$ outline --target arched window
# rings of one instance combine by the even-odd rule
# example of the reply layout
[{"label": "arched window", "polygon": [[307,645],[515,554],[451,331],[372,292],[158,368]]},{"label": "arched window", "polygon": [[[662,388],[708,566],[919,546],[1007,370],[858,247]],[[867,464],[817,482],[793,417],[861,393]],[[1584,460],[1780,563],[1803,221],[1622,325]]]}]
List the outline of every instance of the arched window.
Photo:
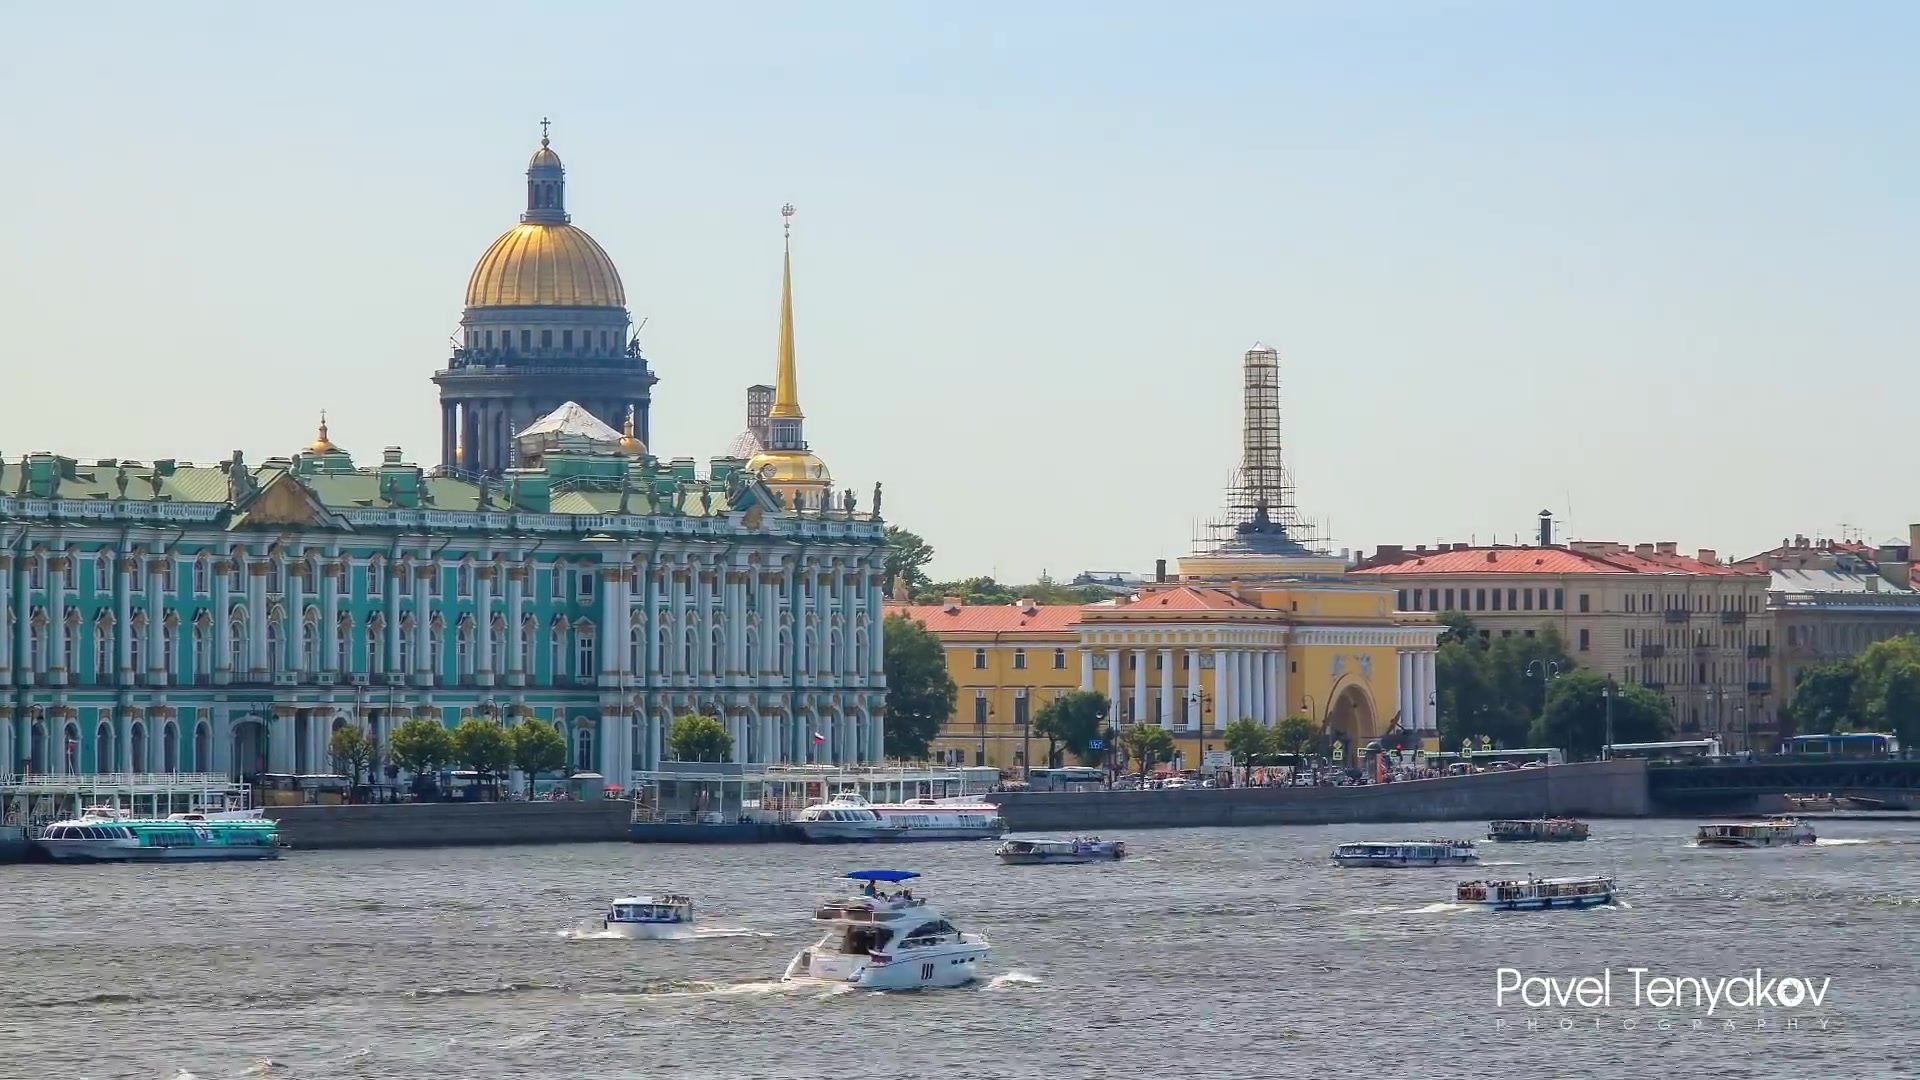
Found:
[{"label": "arched window", "polygon": [[208,592],[210,578],[208,561],[205,555],[200,555],[194,560],[192,574],[192,588],[194,593],[198,595],[204,595]]},{"label": "arched window", "polygon": [[113,562],[108,553],[102,552],[95,557],[94,564],[93,578],[94,584],[94,594],[99,595],[105,594],[112,588],[114,581]]},{"label": "arched window", "polygon": [[366,641],[367,669],[369,673],[380,673],[386,671],[385,654],[385,627],[383,621],[376,617],[370,618],[366,626]]},{"label": "arched window", "polygon": [[711,671],[717,675],[726,673],[726,666],[725,647],[726,641],[724,632],[721,626],[717,625],[713,629],[711,637]]},{"label": "arched window", "polygon": [[93,642],[95,675],[104,680],[113,676],[116,661],[112,621],[109,617],[104,615],[95,621]]},{"label": "arched window", "polygon": [[244,617],[237,613],[229,618],[229,667],[235,671],[245,671],[248,667],[248,635]]},{"label": "arched window", "polygon": [[629,654],[629,670],[636,673],[645,670],[646,631],[640,620],[635,620],[630,629]]},{"label": "arched window", "polygon": [[490,670],[496,674],[506,672],[505,653],[506,648],[505,633],[506,623],[503,617],[496,615],[489,619],[490,632],[488,636],[487,647],[489,651]]},{"label": "arched window", "polygon": [[179,740],[178,729],[171,721],[164,725],[162,733],[162,756],[161,771],[168,774],[179,772]]},{"label": "arched window", "polygon": [[403,616],[399,625],[397,646],[399,667],[403,670],[407,668],[414,654],[413,645],[412,646],[414,625],[410,616]]},{"label": "arched window", "polygon": [[354,626],[351,614],[342,612],[337,619],[335,638],[336,652],[333,660],[335,672],[346,673],[353,671],[351,662]]},{"label": "arched window", "polygon": [[[285,667],[280,645],[281,639],[278,619],[270,616],[265,627],[266,634],[267,666],[270,671],[277,674],[283,671]],[[136,649],[138,644],[136,637]]]},{"label": "arched window", "polygon": [[270,557],[267,564],[267,592],[274,594],[284,593],[283,566],[279,559]]},{"label": "arched window", "polygon": [[592,676],[595,671],[596,652],[595,648],[596,644],[594,627],[589,623],[582,623],[578,628],[575,635],[575,676],[580,677]]},{"label": "arched window", "polygon": [[210,675],[211,651],[208,646],[207,635],[207,628],[203,620],[196,620],[193,626],[191,643],[193,672],[198,677]]},{"label": "arched window", "polygon": [[301,661],[302,670],[306,672],[315,672],[320,670],[321,640],[318,612],[310,609],[303,616],[302,654]]},{"label": "arched window", "polygon": [[145,614],[136,612],[132,619],[131,640],[131,666],[134,673],[145,673],[148,668],[146,650],[147,641],[146,629],[147,623]]}]

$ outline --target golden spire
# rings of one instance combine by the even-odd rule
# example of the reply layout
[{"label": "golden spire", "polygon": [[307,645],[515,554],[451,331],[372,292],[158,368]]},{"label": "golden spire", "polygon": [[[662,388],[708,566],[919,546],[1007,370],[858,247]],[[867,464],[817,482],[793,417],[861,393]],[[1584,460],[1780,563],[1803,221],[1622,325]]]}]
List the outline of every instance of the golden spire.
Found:
[{"label": "golden spire", "polygon": [[618,444],[619,448],[623,453],[634,456],[644,455],[647,447],[636,437],[635,428],[635,407],[629,403],[623,427],[623,434]]},{"label": "golden spire", "polygon": [[768,414],[772,419],[800,419],[804,416],[798,403],[790,278],[790,230],[794,207],[789,202],[782,209],[785,243],[778,349],[778,360],[774,399]]},{"label": "golden spire", "polygon": [[322,409],[318,428],[317,437],[308,447],[309,451],[316,454],[322,454],[334,451],[338,448],[330,442],[326,413]]}]

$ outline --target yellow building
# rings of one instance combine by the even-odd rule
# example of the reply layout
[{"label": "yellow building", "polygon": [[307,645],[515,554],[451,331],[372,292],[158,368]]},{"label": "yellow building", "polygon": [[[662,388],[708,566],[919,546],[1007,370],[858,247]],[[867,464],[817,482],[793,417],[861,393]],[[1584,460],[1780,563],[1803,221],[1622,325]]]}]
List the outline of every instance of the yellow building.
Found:
[{"label": "yellow building", "polygon": [[1186,768],[1201,763],[1206,752],[1224,750],[1223,729],[1242,716],[1271,727],[1290,715],[1305,715],[1341,746],[1349,761],[1372,739],[1412,749],[1434,728],[1433,659],[1440,628],[1430,615],[1395,611],[1393,590],[1330,576],[1255,584],[1155,583],[1130,596],[1085,606],[1032,604],[966,606],[952,599],[941,605],[891,605],[889,611],[916,620],[940,637],[959,693],[955,713],[935,743],[936,755],[952,762],[1016,769],[1045,757],[1045,741],[1036,749],[1029,734],[1031,717],[1045,702],[1072,689],[1098,690],[1113,703],[1113,724],[1155,723],[1171,731]]}]

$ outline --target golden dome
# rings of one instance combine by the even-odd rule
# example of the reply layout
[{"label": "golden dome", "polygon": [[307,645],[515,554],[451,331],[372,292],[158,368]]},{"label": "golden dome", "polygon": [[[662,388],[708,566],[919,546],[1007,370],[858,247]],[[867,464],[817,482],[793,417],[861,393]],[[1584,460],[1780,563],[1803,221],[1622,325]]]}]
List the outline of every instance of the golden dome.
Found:
[{"label": "golden dome", "polygon": [[325,411],[323,410],[320,415],[317,437],[306,449],[310,452],[316,454],[323,454],[332,452],[338,449],[330,440]]},{"label": "golden dome", "polygon": [[623,433],[617,445],[620,452],[630,456],[644,456],[647,452],[647,446],[635,436],[635,422],[633,410],[630,406],[623,428]]},{"label": "golden dome", "polygon": [[569,224],[524,222],[513,227],[494,242],[478,262],[469,281],[465,302],[467,307],[540,306],[626,308],[623,286],[611,258],[586,232]]},{"label": "golden dome", "polygon": [[833,481],[825,463],[809,450],[768,450],[757,454],[748,460],[746,469],[771,485],[807,485],[829,487]]},{"label": "golden dome", "polygon": [[543,138],[541,146],[532,156],[529,163],[529,169],[542,168],[562,168],[562,162],[558,155],[549,148],[547,140]]}]

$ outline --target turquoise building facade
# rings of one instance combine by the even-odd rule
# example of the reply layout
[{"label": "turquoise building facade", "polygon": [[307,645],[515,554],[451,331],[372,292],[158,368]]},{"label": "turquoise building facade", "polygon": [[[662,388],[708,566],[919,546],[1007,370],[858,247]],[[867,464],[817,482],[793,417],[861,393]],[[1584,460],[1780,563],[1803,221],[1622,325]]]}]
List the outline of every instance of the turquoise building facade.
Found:
[{"label": "turquoise building facade", "polygon": [[363,724],[382,745],[394,725],[415,716],[551,723],[567,737],[571,769],[602,772],[615,785],[666,758],[673,716],[698,712],[724,719],[741,762],[871,762],[882,758],[884,694],[880,616],[885,552],[879,515],[838,506],[790,510],[736,459],[714,459],[701,477],[689,458],[664,463],[577,431],[535,433],[537,464],[495,482],[431,474],[391,451],[365,469],[325,438],[294,457],[206,466],[28,455],[0,471],[0,760],[20,773],[212,772],[230,775],[331,772],[325,745],[336,727]]}]

